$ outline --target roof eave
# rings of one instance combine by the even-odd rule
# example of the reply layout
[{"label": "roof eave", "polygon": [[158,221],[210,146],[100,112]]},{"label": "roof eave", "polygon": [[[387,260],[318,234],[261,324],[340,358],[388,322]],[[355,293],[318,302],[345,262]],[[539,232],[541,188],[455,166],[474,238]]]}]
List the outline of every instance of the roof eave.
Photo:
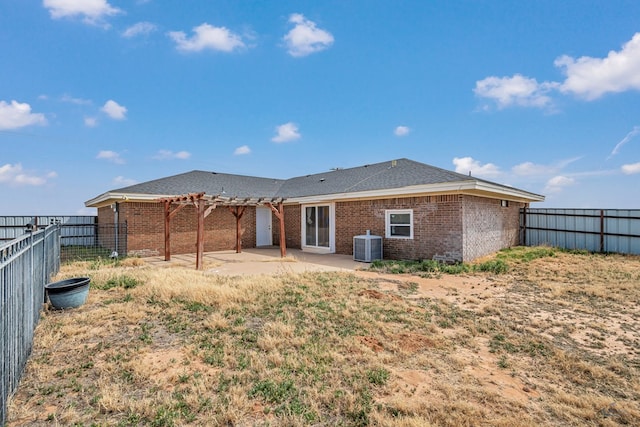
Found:
[{"label": "roof eave", "polygon": [[543,202],[546,196],[533,193],[513,187],[497,184],[485,181],[475,181],[477,191],[485,192],[496,193],[506,199],[525,202]]},{"label": "roof eave", "polygon": [[407,196],[445,194],[467,194],[500,199],[504,199],[526,203],[533,202],[540,202],[545,200],[544,196],[513,188],[487,182],[474,180],[432,184],[419,185],[396,188],[355,192],[334,193],[330,194],[312,196],[296,197],[291,197],[287,199],[287,203],[300,203],[300,204],[340,200],[361,199],[376,199],[403,196]]},{"label": "roof eave", "polygon": [[[533,202],[541,202],[545,200],[544,196],[522,190],[485,181],[481,181],[473,180],[442,183],[417,185],[404,187],[354,192],[333,193],[320,195],[286,198],[286,204],[299,204],[341,200],[360,199],[374,199],[404,196],[446,194],[467,194],[528,203]],[[85,202],[85,206],[98,208],[106,206],[116,202],[156,202],[162,198],[176,197],[176,194],[148,194],[117,192],[107,192]]]},{"label": "roof eave", "polygon": [[[144,194],[116,192],[108,192],[85,202],[85,206],[97,208],[108,206],[117,202],[130,202],[157,203],[162,201],[163,199],[168,200],[180,197],[184,197],[184,195],[166,194]],[[205,198],[210,201],[222,203],[223,205],[238,206],[248,205],[252,206],[257,205],[263,205],[269,203],[282,203],[285,199],[281,197],[275,197],[271,196],[265,197],[246,197],[210,196],[210,195]]]},{"label": "roof eave", "polygon": [[143,194],[119,192],[107,192],[85,202],[85,206],[98,208],[106,206],[116,202],[156,202],[159,200],[157,199],[173,197],[176,195],[170,194]]}]

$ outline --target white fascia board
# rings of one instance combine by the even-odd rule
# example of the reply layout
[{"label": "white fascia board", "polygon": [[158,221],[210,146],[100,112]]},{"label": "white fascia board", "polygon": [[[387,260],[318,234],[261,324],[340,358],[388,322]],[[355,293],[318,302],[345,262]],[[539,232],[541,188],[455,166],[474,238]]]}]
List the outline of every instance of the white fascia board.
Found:
[{"label": "white fascia board", "polygon": [[158,199],[170,197],[175,197],[175,195],[138,194],[132,193],[120,193],[108,192],[84,202],[86,207],[100,207],[108,205],[115,202],[157,202]]},{"label": "white fascia board", "polygon": [[481,195],[485,197],[502,198],[527,202],[536,201],[545,201],[543,196],[512,188],[481,181],[470,180],[455,182],[410,186],[398,188],[345,193],[336,193],[323,195],[288,198],[287,203],[310,203],[325,202],[337,200],[358,199],[371,199],[390,198],[404,196],[424,195],[448,193],[462,194]]},{"label": "white fascia board", "polygon": [[501,185],[497,185],[490,182],[478,181],[476,183],[476,190],[480,191],[493,193],[497,196],[505,196],[501,198],[511,199],[510,198],[520,201],[533,202],[540,202],[545,200],[545,196],[522,190],[512,187]]}]

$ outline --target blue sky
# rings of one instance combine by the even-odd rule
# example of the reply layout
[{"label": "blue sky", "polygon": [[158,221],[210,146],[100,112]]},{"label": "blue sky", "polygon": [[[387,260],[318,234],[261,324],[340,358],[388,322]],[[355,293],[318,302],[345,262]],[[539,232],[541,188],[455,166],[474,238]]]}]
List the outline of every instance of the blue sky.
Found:
[{"label": "blue sky", "polygon": [[83,202],[106,191],[195,169],[279,178],[290,177],[405,157],[545,195],[547,199],[534,207],[640,208],[640,1],[367,1],[67,0],[0,0],[0,215],[93,214]]}]

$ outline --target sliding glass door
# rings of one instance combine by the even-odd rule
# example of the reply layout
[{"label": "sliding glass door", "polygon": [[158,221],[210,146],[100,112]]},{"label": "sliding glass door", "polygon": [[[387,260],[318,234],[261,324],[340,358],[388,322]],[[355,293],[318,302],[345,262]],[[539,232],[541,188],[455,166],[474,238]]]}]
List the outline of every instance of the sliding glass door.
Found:
[{"label": "sliding glass door", "polygon": [[329,248],[330,246],[330,208],[328,205],[324,206],[309,206],[305,207],[305,242],[306,246]]}]

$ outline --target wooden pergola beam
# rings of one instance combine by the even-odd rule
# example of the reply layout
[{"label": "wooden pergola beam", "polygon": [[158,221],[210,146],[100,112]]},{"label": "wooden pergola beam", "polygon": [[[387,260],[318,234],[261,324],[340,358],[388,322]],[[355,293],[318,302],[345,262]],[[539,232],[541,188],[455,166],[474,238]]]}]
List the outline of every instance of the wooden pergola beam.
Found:
[{"label": "wooden pergola beam", "polygon": [[[198,215],[197,241],[196,246],[196,269],[202,269],[201,261],[204,244],[204,219],[211,211],[215,207],[215,203],[205,213],[204,208],[206,205],[205,193],[188,193],[190,194],[160,199],[158,201],[164,204],[164,223],[165,245],[165,261],[171,261],[170,236],[170,223],[172,218],[176,216],[179,211],[189,204],[193,203],[196,207]],[[172,211],[171,207],[175,203],[179,205]]]}]

